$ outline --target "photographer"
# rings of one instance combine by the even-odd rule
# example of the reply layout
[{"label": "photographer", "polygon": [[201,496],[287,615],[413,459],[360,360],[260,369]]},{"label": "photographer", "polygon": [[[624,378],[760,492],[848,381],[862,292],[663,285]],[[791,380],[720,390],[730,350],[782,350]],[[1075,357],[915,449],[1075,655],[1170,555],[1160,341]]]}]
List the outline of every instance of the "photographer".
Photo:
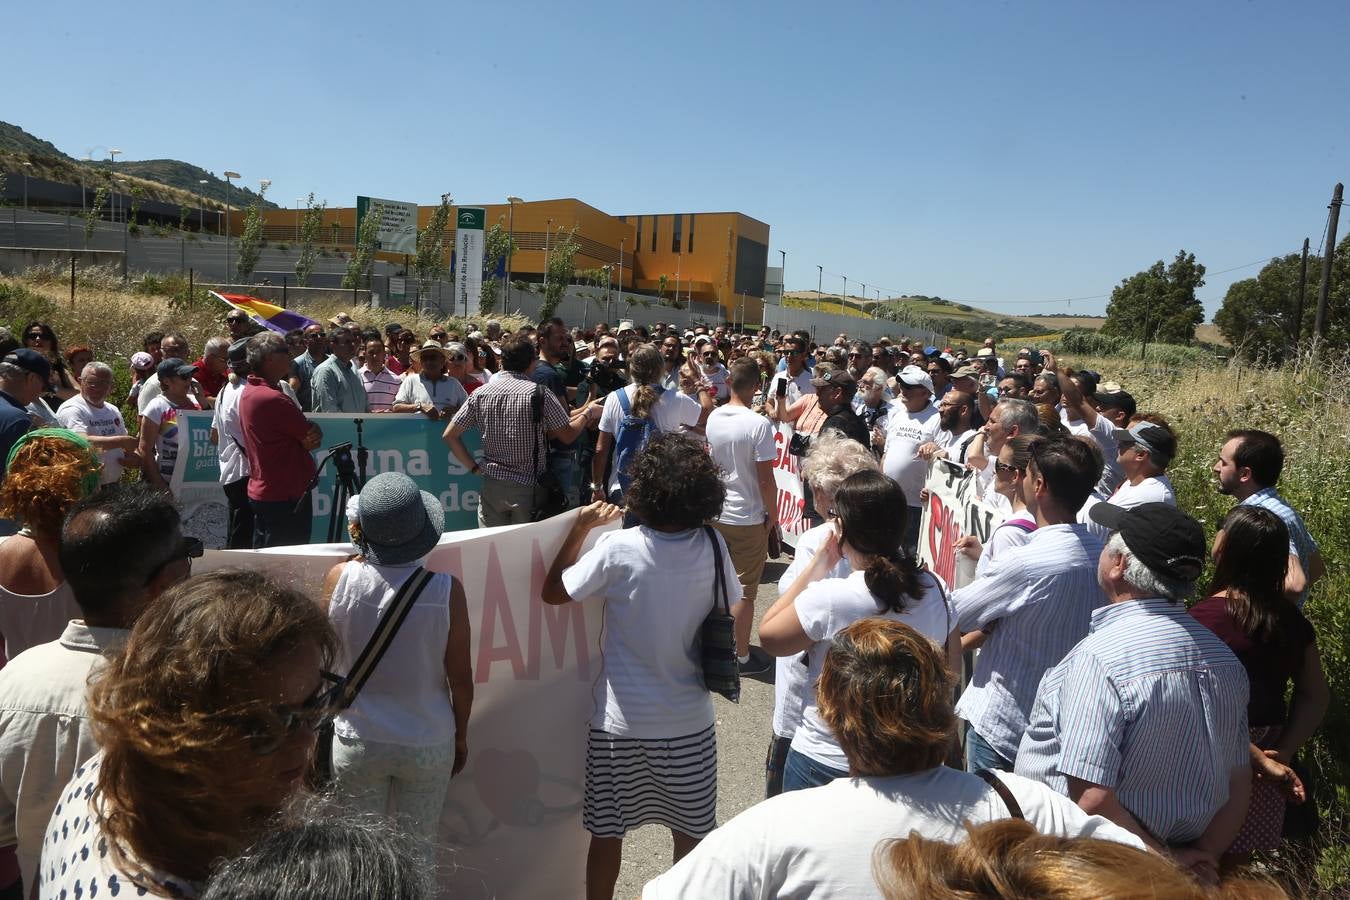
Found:
[{"label": "photographer", "polygon": [[248,383],[239,399],[239,419],[249,465],[248,497],[254,513],[253,549],[309,543],[312,510],[309,493],[316,466],[310,453],[322,443],[322,430],[307,420],[296,405],[278,387],[279,380],[289,376],[291,359],[285,341],[276,333],[264,332],[249,339],[247,351]]},{"label": "photographer", "polygon": [[597,350],[595,356],[589,363],[583,383],[584,391],[579,388],[579,392],[585,400],[601,400],[614,391],[630,383],[628,375],[619,359],[617,342],[609,342],[601,345]]}]

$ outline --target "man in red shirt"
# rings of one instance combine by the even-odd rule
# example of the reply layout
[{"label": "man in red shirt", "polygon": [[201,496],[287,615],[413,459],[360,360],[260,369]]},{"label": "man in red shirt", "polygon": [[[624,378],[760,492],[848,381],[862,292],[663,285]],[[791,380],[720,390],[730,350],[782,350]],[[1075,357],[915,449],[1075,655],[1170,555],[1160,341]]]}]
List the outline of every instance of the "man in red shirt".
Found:
[{"label": "man in red shirt", "polygon": [[202,388],[202,403],[205,408],[214,408],[215,399],[227,380],[229,338],[221,336],[209,338],[205,346],[203,356],[193,364],[195,369],[194,377]]},{"label": "man in red shirt", "polygon": [[312,514],[310,488],[316,469],[311,452],[321,444],[322,433],[278,387],[279,380],[290,376],[291,360],[285,340],[275,333],[262,332],[249,340],[247,358],[250,374],[239,401],[240,424],[250,468],[248,495],[255,517],[253,549],[309,543]]}]

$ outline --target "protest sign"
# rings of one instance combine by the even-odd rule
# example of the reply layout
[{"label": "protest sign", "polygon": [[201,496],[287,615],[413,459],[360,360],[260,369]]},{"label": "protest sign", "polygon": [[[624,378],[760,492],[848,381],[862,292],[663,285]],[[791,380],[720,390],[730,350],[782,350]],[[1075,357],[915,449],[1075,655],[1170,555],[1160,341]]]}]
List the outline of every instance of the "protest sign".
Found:
[{"label": "protest sign", "polygon": [[[544,577],[577,514],[572,512],[535,524],[445,534],[425,561],[430,570],[450,573],[463,584],[468,604],[475,694],[468,732],[469,759],[465,769],[450,783],[439,835],[441,896],[486,897],[581,897],[584,893],[584,871],[588,839],[581,818],[588,722],[593,711],[591,687],[602,663],[598,641],[604,606],[596,601],[552,607],[539,600]],[[316,597],[326,571],[353,551],[351,545],[327,544],[259,551],[208,551],[193,572],[231,566],[260,570]],[[596,529],[587,546],[605,529]]]},{"label": "protest sign", "polygon": [[[323,430],[322,449],[314,453],[316,461],[323,459],[329,448],[348,441],[356,445],[358,422],[361,428],[361,441],[368,450],[367,478],[386,471],[399,471],[410,476],[421,488],[437,496],[446,510],[446,531],[475,528],[481,477],[471,474],[451,455],[441,436],[445,425],[419,414],[374,414],[359,416],[336,413],[312,413],[305,416]],[[212,411],[179,411],[180,448],[170,486],[176,498],[188,512],[205,503],[226,504],[220,479],[217,449],[210,436]],[[325,465],[312,497],[313,513],[311,541],[326,541],[334,494],[335,466],[331,461]],[[467,449],[476,455],[480,440],[476,430],[463,435]]]},{"label": "protest sign", "polygon": [[960,538],[971,534],[986,544],[993,531],[1005,518],[1005,514],[984,502],[978,495],[978,473],[961,465],[940,459],[932,462],[925,486],[929,496],[923,507],[919,540],[919,558],[951,588],[962,587],[974,578],[975,560],[955,551],[954,545]]},{"label": "protest sign", "polygon": [[775,454],[773,471],[777,490],[777,517],[784,543],[796,548],[798,537],[811,527],[811,522],[805,517],[805,501],[803,483],[800,476],[801,459],[791,454],[789,450],[794,429],[791,424],[779,422],[776,427],[774,438],[775,442]]}]

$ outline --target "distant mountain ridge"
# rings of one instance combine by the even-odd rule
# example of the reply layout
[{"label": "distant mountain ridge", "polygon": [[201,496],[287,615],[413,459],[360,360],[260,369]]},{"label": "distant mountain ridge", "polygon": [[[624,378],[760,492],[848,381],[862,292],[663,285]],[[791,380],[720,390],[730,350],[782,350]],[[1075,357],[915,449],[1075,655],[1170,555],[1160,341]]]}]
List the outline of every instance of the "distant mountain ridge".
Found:
[{"label": "distant mountain ridge", "polygon": [[[246,187],[228,183],[214,173],[193,164],[177,160],[165,159],[83,162],[70,157],[48,141],[41,139],[10,123],[0,121],[0,167],[13,170],[25,160],[33,162],[39,176],[78,184],[81,170],[85,171],[90,184],[100,181],[104,173],[112,172],[171,188],[190,196],[193,207],[202,197],[212,206],[248,207],[257,199],[263,208],[276,209],[280,207]],[[23,157],[10,163],[6,157]],[[187,199],[176,195],[179,200]]]}]

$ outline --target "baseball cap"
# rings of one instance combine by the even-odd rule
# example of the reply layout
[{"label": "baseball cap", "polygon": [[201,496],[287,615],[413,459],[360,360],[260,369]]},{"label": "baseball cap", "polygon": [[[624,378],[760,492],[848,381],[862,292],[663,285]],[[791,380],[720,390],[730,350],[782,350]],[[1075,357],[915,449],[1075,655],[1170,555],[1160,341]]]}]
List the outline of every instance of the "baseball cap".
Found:
[{"label": "baseball cap", "polygon": [[49,379],[51,370],[50,362],[43,354],[28,348],[19,348],[9,352],[3,357],[3,362],[17,366],[45,380]]},{"label": "baseball cap", "polygon": [[973,365],[964,365],[954,371],[951,376],[953,379],[966,378],[974,378],[978,379],[982,374],[982,370],[979,366]]},{"label": "baseball cap", "polygon": [[816,387],[856,385],[856,379],[845,369],[839,368],[829,363],[821,362],[816,365],[813,376],[810,383]]},{"label": "baseball cap", "polygon": [[437,341],[433,339],[427,339],[420,347],[417,352],[421,355],[429,351],[433,351],[445,354],[445,348]]},{"label": "baseball cap", "polygon": [[937,346],[930,346],[923,347],[923,354],[927,357],[932,357],[938,355],[939,352]]},{"label": "baseball cap", "polygon": [[618,332],[630,331],[634,330],[634,324],[632,320],[621,320],[618,326]]},{"label": "baseball cap", "polygon": [[931,392],[933,388],[933,383],[931,378],[925,370],[915,365],[907,365],[893,378],[893,384],[897,389],[906,386],[924,386]]},{"label": "baseball cap", "polygon": [[1166,429],[1146,421],[1141,421],[1125,429],[1114,429],[1113,436],[1118,445],[1134,444],[1148,451],[1158,468],[1165,468],[1175,456],[1177,448],[1175,437]]},{"label": "baseball cap", "polygon": [[1153,502],[1127,508],[1104,502],[1093,504],[1088,514],[1095,522],[1120,534],[1133,555],[1156,575],[1179,581],[1193,581],[1199,577],[1203,569],[1206,551],[1204,528],[1199,522],[1167,503]]},{"label": "baseball cap", "polygon": [[166,377],[175,376],[189,378],[195,377],[196,367],[180,358],[173,357],[161,361],[156,368],[156,374],[161,380]]},{"label": "baseball cap", "polygon": [[1093,394],[1093,400],[1101,407],[1124,410],[1128,416],[1133,416],[1137,410],[1136,402],[1132,395],[1122,390],[1114,391],[1099,391]]},{"label": "baseball cap", "polygon": [[[151,368],[155,365],[153,357],[148,352],[138,351],[130,356],[130,364],[133,369],[142,370]],[[244,343],[248,342],[245,339]]]},{"label": "baseball cap", "polygon": [[[245,364],[247,359],[247,350],[249,342],[249,338],[244,338],[231,343],[227,351],[228,362],[233,366],[237,366]],[[144,354],[148,359],[150,355]]]}]

